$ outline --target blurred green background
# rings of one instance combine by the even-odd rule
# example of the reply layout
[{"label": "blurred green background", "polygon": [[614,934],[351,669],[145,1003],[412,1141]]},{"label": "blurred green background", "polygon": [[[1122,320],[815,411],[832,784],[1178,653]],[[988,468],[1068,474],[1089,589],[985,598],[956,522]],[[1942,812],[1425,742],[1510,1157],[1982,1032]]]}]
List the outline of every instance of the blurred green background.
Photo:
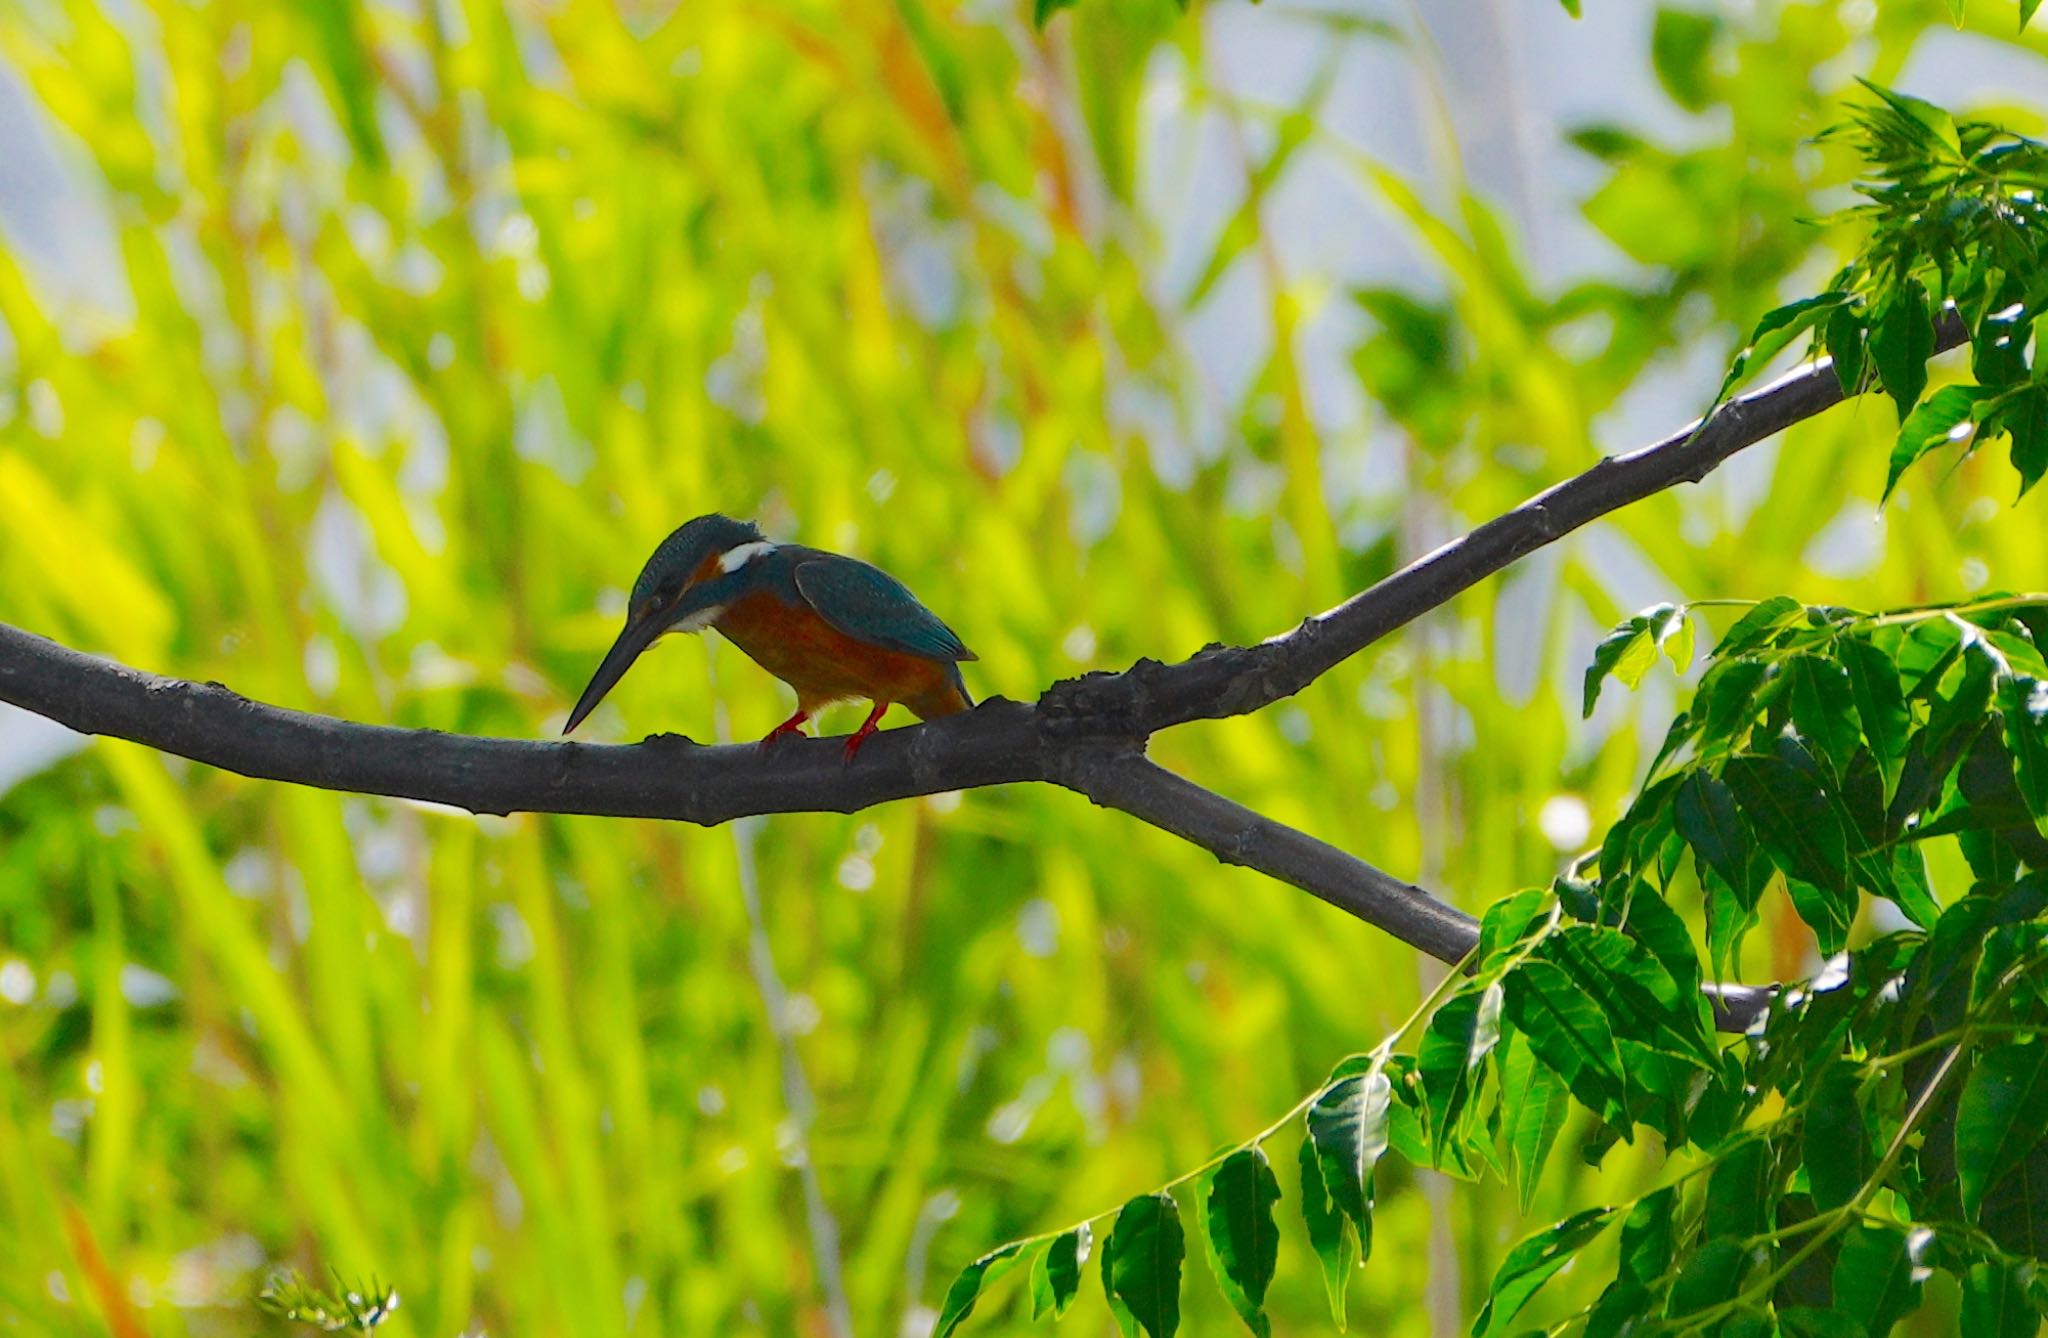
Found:
[{"label": "blurred green background", "polygon": [[[1851,163],[1811,140],[1861,74],[2038,133],[2048,104],[2048,32],[2017,39],[2011,4],[1774,3],[1680,11],[1596,0],[1582,23],[1533,0],[1426,7],[1086,0],[1039,31],[1011,0],[707,3],[569,0],[8,0],[0,9],[0,619],[133,664],[352,719],[522,737],[550,736],[611,635],[640,560],[681,519],[716,508],[888,566],[979,650],[972,688],[1027,699],[1057,677],[1274,633],[1539,488],[1702,410],[1741,327],[1824,282],[1850,239],[1804,221],[1844,204]],[[951,1273],[990,1244],[1113,1207],[1253,1131],[1405,1015],[1440,968],[1320,904],[1062,792],[1022,788],[702,830],[642,822],[470,815],[242,780],[0,711],[0,1328],[29,1334],[228,1334],[283,1328],[248,1304],[269,1266],[379,1274],[403,1295],[393,1335],[924,1334]],[[1617,813],[1672,707],[1668,675],[1577,720],[1577,679],[1602,628],[1654,600],[1782,593],[1867,607],[2039,584],[2048,536],[2011,502],[2003,459],[1919,473],[1876,515],[1893,410],[1873,397],[1558,546],[1259,717],[1188,727],[1154,741],[1162,762],[1477,910],[1552,871]],[[1383,1175],[1376,1253],[1352,1287],[1354,1329],[1451,1333],[1524,1221],[1509,1190]],[[713,639],[676,639],[649,657],[591,723],[593,739],[755,737],[788,712],[784,689]],[[1598,1173],[1561,1158],[1529,1221],[1635,1184],[1654,1163],[1625,1147]],[[1279,1333],[1327,1331],[1320,1276],[1291,1236],[1270,1303]],[[1752,979],[1801,970],[1805,931],[1777,913],[1744,962]],[[1236,1325],[1192,1262],[1187,1331]],[[983,1302],[972,1332],[1024,1329],[1014,1282]],[[1092,1281],[1067,1327],[1109,1329]]]}]

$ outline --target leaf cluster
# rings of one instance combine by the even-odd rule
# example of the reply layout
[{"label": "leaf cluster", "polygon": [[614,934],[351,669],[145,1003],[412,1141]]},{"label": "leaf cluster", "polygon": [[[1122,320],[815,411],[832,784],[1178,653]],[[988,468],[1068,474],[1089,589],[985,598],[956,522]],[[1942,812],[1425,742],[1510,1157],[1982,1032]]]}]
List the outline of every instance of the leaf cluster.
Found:
[{"label": "leaf cluster", "polygon": [[272,1274],[257,1297],[257,1307],[282,1318],[327,1333],[370,1333],[392,1317],[400,1302],[396,1291],[373,1278],[352,1285],[344,1281],[339,1273],[334,1274],[332,1290],[312,1285],[294,1270],[284,1269]]},{"label": "leaf cluster", "polygon": [[[2048,1149],[2038,1136],[2048,1117],[2048,919],[2048,672],[2037,639],[2048,632],[2048,600],[2008,597],[1876,616],[1773,599],[1750,608],[1717,643],[1690,708],[1673,724],[1648,785],[1599,849],[1555,882],[1496,903],[1472,957],[1397,1035],[1342,1064],[1287,1117],[1180,1180],[1124,1204],[1102,1252],[1101,1284],[1125,1335],[1175,1333],[1186,1240],[1175,1190],[1181,1190],[1222,1293],[1255,1334],[1268,1331],[1261,1303],[1276,1269],[1280,1188],[1264,1144],[1298,1132],[1300,1230],[1321,1268],[1340,1325],[1347,1281],[1373,1248],[1374,1187],[1388,1157],[1467,1180],[1492,1176],[1517,1186],[1525,1208],[1575,1104],[1596,1118],[1580,1154],[1590,1161],[1648,1129],[1673,1156],[1667,1182],[1631,1202],[1588,1207],[1524,1239],[1500,1263],[1472,1333],[1505,1333],[1550,1278],[1619,1228],[1616,1272],[1595,1303],[1558,1324],[1598,1335],[1675,1331],[1879,1335],[1919,1305],[1927,1278],[1946,1270],[1993,1333],[2031,1333],[2048,1300],[2036,1263],[2048,1255]],[[1733,1044],[1718,1039],[1704,984],[1728,961],[1767,894],[1783,890],[1830,956],[1816,980],[1785,992]],[[1035,1314],[1061,1313],[1079,1289],[1090,1225],[1005,1246],[968,1267],[949,1293],[938,1332],[951,1332],[1000,1273],[1031,1262]],[[1638,676],[1692,615],[1666,605],[1630,620],[1606,643],[1588,684],[1589,701],[1607,675]],[[1944,910],[1929,883],[1922,846],[1944,837],[1961,846],[1973,882]],[[1848,947],[1863,893],[1888,902],[1914,926]],[[1698,888],[1709,949],[1704,959],[1679,909]]]},{"label": "leaf cluster", "polygon": [[[1822,293],[1778,307],[1760,319],[1732,367],[1722,393],[1803,335],[1830,357],[1845,395],[1881,388],[1895,403],[1902,421],[1885,478],[1887,497],[1910,465],[1944,446],[1974,451],[1981,443],[2006,438],[2022,496],[2048,471],[2048,376],[2034,355],[2034,323],[2048,297],[2048,145],[1988,122],[1959,121],[1937,105],[1866,82],[1875,100],[1852,108],[1847,119],[1822,137],[1852,145],[1865,166],[1857,188],[1866,200],[1836,217],[1863,230],[1859,254]],[[1972,380],[1927,393],[1937,320],[1960,321],[1969,343]]]},{"label": "leaf cluster", "polygon": [[[1666,888],[1689,852],[1701,891],[1710,956],[1718,975],[1733,958],[1767,888],[1779,878],[1825,954],[1845,947],[1862,892],[1890,903],[1908,922],[1928,930],[1939,912],[1929,887],[1927,844],[1952,837],[1980,881],[2010,881],[2023,868],[2048,868],[2048,849],[2034,817],[2048,801],[2048,756],[2042,752],[2043,711],[2048,711],[2047,610],[2034,596],[1990,596],[1970,603],[1869,614],[1775,597],[1754,605],[1721,637],[1689,708],[1674,720],[1638,799],[1607,835],[1594,864],[1605,901],[1625,901],[1639,882]],[[1628,620],[1603,642],[1586,677],[1588,712],[1607,676],[1635,684],[1654,660],[1656,644],[1691,643],[1687,612],[1665,604]]]}]

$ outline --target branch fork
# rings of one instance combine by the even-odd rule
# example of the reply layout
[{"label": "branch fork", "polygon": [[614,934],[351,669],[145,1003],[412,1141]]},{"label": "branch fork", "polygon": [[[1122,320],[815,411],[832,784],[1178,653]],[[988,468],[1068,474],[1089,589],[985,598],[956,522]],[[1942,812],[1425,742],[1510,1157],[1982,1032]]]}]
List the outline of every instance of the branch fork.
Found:
[{"label": "branch fork", "polygon": [[[1021,782],[1057,784],[1315,896],[1446,962],[1460,962],[1478,941],[1474,917],[1358,858],[1168,771],[1144,756],[1150,735],[1179,724],[1248,714],[1292,695],[1346,660],[1511,564],[1616,509],[1684,482],[1698,482],[1733,455],[1841,401],[1844,392],[1824,358],[1721,406],[1703,422],[1629,454],[1607,458],[1414,562],[1336,607],[1252,647],[1212,644],[1177,664],[1143,658],[1122,672],[1094,672],[1054,683],[1035,704],[990,697],[970,712],[874,736],[850,769],[832,740],[800,740],[764,756],[755,746],[703,744],[669,733],[627,746],[497,739],[356,723],[252,701],[221,685],[165,678],[75,651],[0,623],[0,699],[85,733],[118,737],[254,778],[440,803],[479,813],[548,812],[681,820],[710,826],[750,815],[799,811],[853,812],[889,800]],[[1724,1026],[1739,1030],[1769,1002],[1770,990],[1736,986],[1716,992],[1716,1012]],[[1961,345],[1967,333],[1952,311],[1937,324],[1936,352]]]}]

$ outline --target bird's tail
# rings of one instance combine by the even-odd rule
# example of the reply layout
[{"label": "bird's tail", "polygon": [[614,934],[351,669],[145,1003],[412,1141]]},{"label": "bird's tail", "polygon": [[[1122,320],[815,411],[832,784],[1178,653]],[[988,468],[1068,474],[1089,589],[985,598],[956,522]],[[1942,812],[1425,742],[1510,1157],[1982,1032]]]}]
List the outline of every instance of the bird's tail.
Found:
[{"label": "bird's tail", "polygon": [[948,665],[950,681],[945,688],[924,695],[915,700],[906,700],[902,703],[923,721],[964,711],[973,707],[975,703],[956,665]]}]

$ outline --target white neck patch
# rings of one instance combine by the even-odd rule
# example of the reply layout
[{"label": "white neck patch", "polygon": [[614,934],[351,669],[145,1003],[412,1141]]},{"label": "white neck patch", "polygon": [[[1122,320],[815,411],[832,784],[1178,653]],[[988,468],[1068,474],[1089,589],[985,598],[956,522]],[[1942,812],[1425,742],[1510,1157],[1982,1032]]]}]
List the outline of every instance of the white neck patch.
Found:
[{"label": "white neck patch", "polygon": [[671,632],[684,633],[697,633],[716,622],[728,610],[726,605],[716,605],[696,612],[670,626],[667,630]]},{"label": "white neck patch", "polygon": [[757,557],[775,550],[776,544],[765,540],[758,540],[739,545],[725,552],[719,559],[720,570],[726,573],[735,572]]}]

